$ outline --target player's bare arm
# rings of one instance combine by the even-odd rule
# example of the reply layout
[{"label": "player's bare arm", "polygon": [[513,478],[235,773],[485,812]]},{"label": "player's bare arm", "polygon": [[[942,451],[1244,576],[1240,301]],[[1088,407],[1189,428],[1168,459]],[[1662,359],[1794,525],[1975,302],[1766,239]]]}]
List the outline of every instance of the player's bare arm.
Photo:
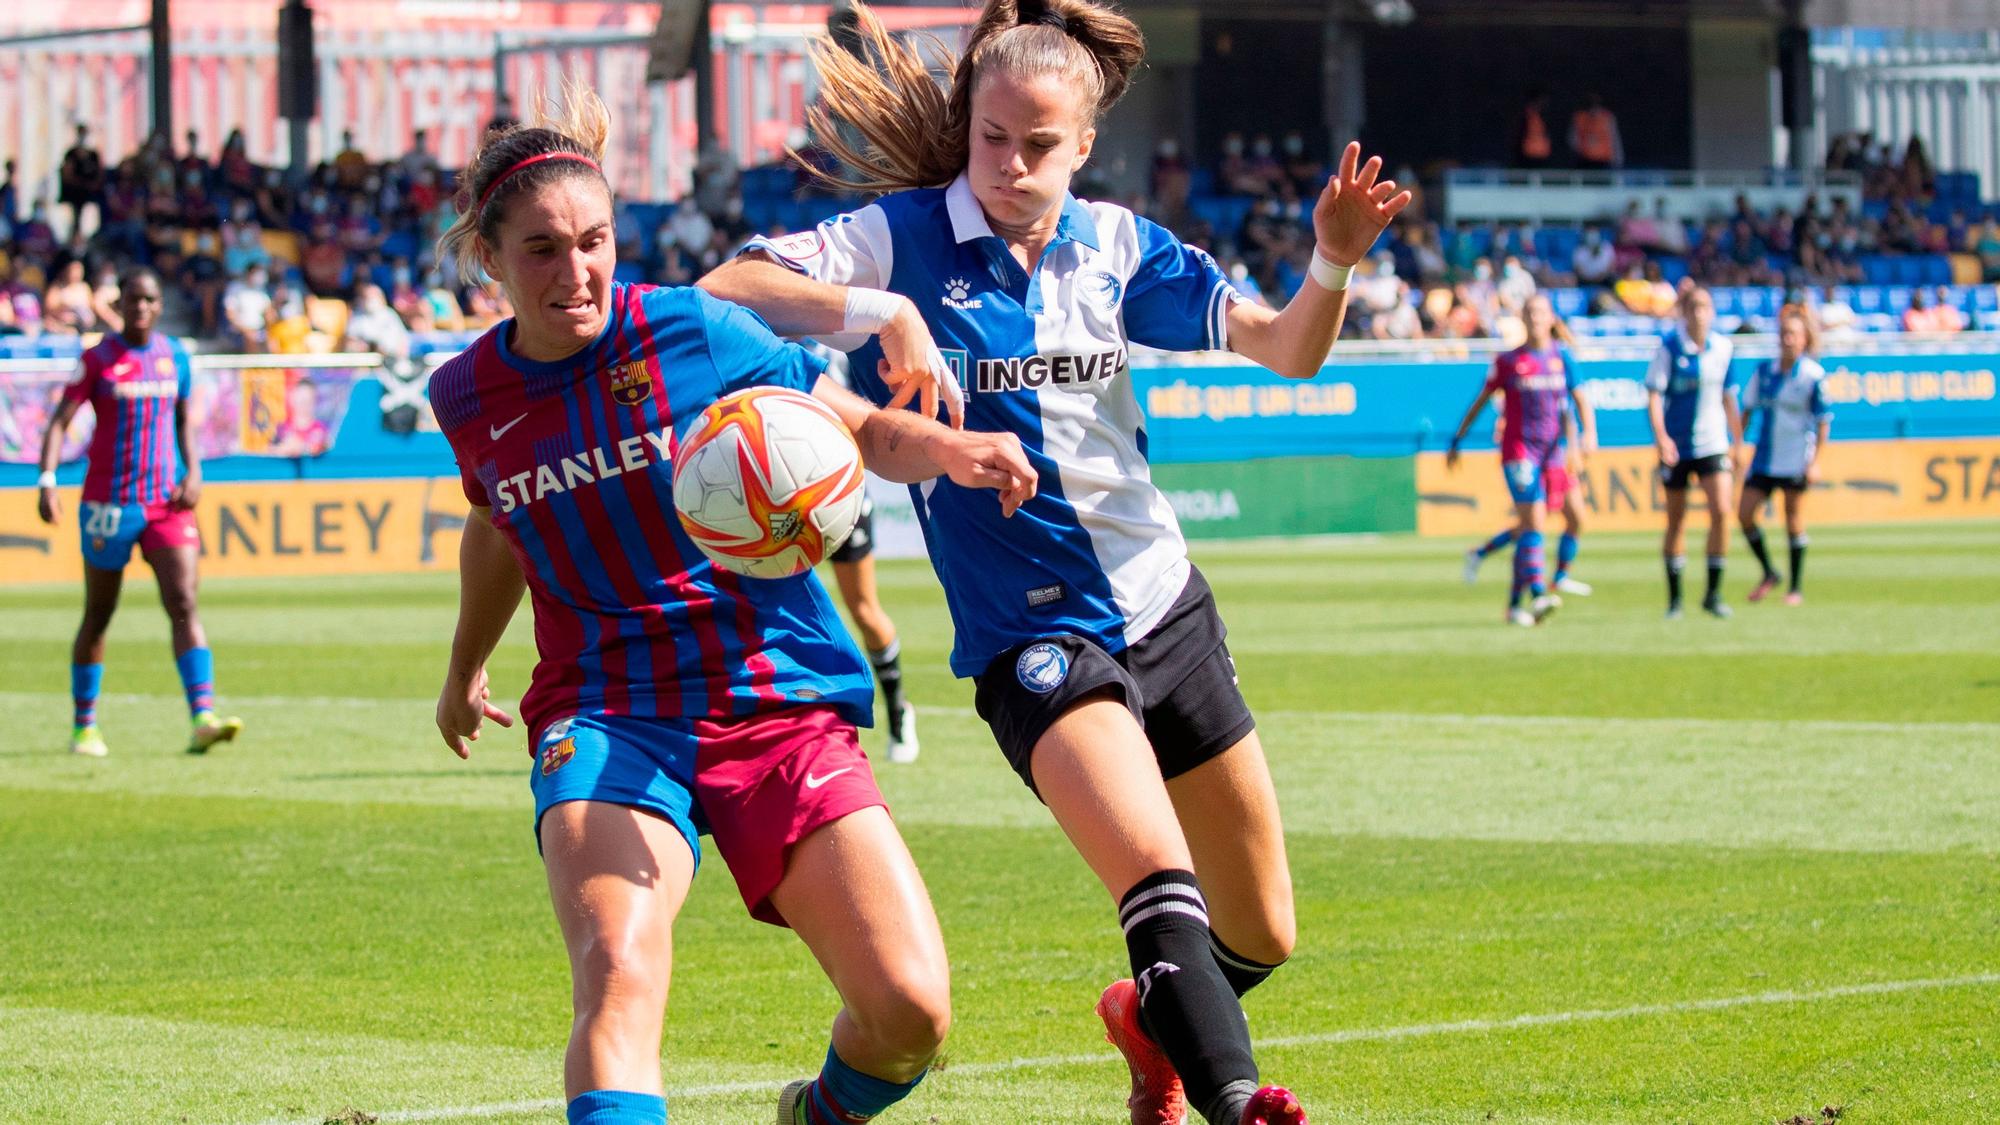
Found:
[{"label": "player's bare arm", "polygon": [[1309,379],[1317,375],[1341,329],[1347,298],[1347,278],[1353,266],[1366,254],[1380,234],[1413,197],[1393,180],[1378,180],[1382,159],[1375,155],[1362,164],[1360,143],[1352,141],[1343,152],[1337,173],[1328,180],[1313,209],[1316,243],[1310,279],[1280,312],[1245,302],[1235,302],[1227,315],[1230,349],[1288,378]]},{"label": "player's bare arm", "polygon": [[996,489],[1001,495],[1002,513],[1009,516],[1036,493],[1038,477],[1015,434],[954,430],[918,414],[896,410],[880,410],[823,376],[815,386],[814,396],[829,405],[854,434],[868,468],[886,479],[900,483],[915,483],[942,475],[965,487]]},{"label": "player's bare arm", "polygon": [[876,335],[884,356],[878,372],[894,393],[888,407],[897,410],[914,401],[926,416],[935,417],[941,400],[954,427],[964,425],[964,396],[914,303],[902,295],[860,287],[839,285],[808,278],[777,263],[764,251],[753,250],[718,267],[695,283],[710,294],[754,310],[781,336],[794,337],[859,333]]},{"label": "player's bare arm", "polygon": [[60,448],[63,437],[78,408],[78,403],[65,400],[57,405],[43,439],[39,460],[38,515],[46,524],[55,525],[61,520],[61,501],[54,484],[54,474],[60,458]]},{"label": "player's bare arm", "polygon": [[469,758],[468,742],[479,740],[482,721],[490,719],[504,727],[513,726],[513,716],[491,702],[485,665],[518,608],[527,583],[502,535],[491,524],[489,507],[473,507],[468,514],[460,547],[460,610],[445,681],[437,707],[436,721],[446,745],[461,758]]}]

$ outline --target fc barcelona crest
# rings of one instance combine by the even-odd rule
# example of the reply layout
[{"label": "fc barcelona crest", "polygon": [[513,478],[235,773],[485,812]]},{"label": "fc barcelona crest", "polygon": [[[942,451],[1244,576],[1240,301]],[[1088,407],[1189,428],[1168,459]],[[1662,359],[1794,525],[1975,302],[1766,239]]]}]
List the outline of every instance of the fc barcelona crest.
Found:
[{"label": "fc barcelona crest", "polygon": [[614,368],[615,375],[611,384],[611,391],[614,401],[627,407],[636,406],[650,398],[652,390],[652,374],[644,361],[636,361]]}]

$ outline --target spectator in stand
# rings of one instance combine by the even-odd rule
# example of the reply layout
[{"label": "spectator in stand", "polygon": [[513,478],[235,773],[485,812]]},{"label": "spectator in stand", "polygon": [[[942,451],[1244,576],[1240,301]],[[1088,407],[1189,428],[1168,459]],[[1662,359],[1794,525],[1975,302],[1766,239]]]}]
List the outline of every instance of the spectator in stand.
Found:
[{"label": "spectator in stand", "polygon": [[1379,318],[1385,318],[1395,307],[1407,291],[1407,286],[1398,280],[1393,255],[1387,252],[1379,252],[1372,258],[1372,269],[1367,270],[1366,276],[1356,278],[1351,285],[1350,310],[1361,314],[1357,319],[1357,329],[1365,335],[1376,336],[1374,322]]},{"label": "spectator in stand", "polygon": [[0,220],[10,227],[19,219],[16,161],[10,157],[4,160],[4,169],[0,169]]},{"label": "spectator in stand", "polygon": [[347,252],[337,238],[334,223],[318,220],[312,228],[310,236],[301,255],[300,265],[309,291],[315,295],[325,297],[339,297],[346,291],[348,259]]},{"label": "spectator in stand", "polygon": [[229,278],[222,259],[220,232],[210,229],[195,233],[193,250],[181,265],[179,276],[183,290],[194,297],[197,308],[196,335],[205,338],[216,335],[220,327],[219,304]]},{"label": "spectator in stand", "polygon": [[1966,326],[1966,319],[1963,313],[1956,305],[1947,286],[1940,285],[1934,288],[1931,315],[1931,331],[1941,333],[1955,333],[1963,331]]},{"label": "spectator in stand", "polygon": [[1242,135],[1233,131],[1225,135],[1222,144],[1222,157],[1217,167],[1216,183],[1226,192],[1242,195],[1263,196],[1271,186],[1265,178],[1253,170]]},{"label": "spectator in stand", "polygon": [[123,318],[117,310],[120,289],[119,274],[116,265],[106,262],[99,266],[95,283],[92,288],[92,302],[97,331],[108,333],[120,333],[123,329]]},{"label": "spectator in stand", "polygon": [[1729,254],[1730,263],[1735,267],[1733,274],[1735,284],[1767,284],[1765,262],[1766,246],[1751,222],[1739,219],[1733,224]]},{"label": "spectator in stand", "polygon": [[1533,169],[1547,167],[1553,159],[1553,144],[1548,122],[1548,95],[1546,90],[1538,86],[1529,90],[1526,100],[1517,118],[1513,132],[1512,159],[1517,167]]},{"label": "spectator in stand", "polygon": [[254,266],[269,266],[270,254],[264,244],[262,227],[257,222],[254,207],[246,200],[238,198],[233,204],[231,220],[223,228],[223,262],[226,275],[238,278]]},{"label": "spectator in stand", "polygon": [[1230,262],[1226,271],[1226,275],[1233,290],[1246,301],[1265,307],[1271,307],[1256,279],[1252,276],[1246,263],[1239,259]]},{"label": "spectator in stand", "polygon": [[43,314],[41,301],[34,288],[21,280],[17,263],[9,258],[0,268],[0,304],[6,307],[0,311],[0,322],[11,328],[12,333],[33,337],[42,334]]},{"label": "spectator in stand", "polygon": [[501,285],[497,281],[489,280],[482,285],[471,287],[468,292],[467,317],[469,328],[483,330],[514,316],[515,312]]},{"label": "spectator in stand", "polygon": [[410,350],[410,333],[402,319],[390,305],[382,289],[371,283],[364,283],[358,288],[355,306],[348,320],[340,351],[374,352],[392,359],[408,358]]},{"label": "spectator in stand", "polygon": [[719,224],[729,217],[732,202],[741,199],[740,170],[732,151],[718,139],[711,137],[700,149],[693,172],[693,200],[696,207],[713,222]]},{"label": "spectator in stand", "polygon": [[441,272],[434,268],[426,275],[423,291],[423,302],[429,321],[436,331],[463,332],[466,327],[464,315],[457,298],[445,284]]},{"label": "spectator in stand", "polygon": [[1499,309],[1511,317],[1520,318],[1528,300],[1534,296],[1538,289],[1536,281],[1523,261],[1518,256],[1510,255],[1504,259],[1498,281],[1495,286],[1495,294]]},{"label": "spectator in stand", "polygon": [[1424,222],[1403,228],[1401,232],[1410,246],[1414,267],[1411,275],[1418,286],[1427,287],[1437,285],[1446,278],[1448,268],[1441,244],[1440,228],[1436,222]]},{"label": "spectator in stand", "polygon": [[89,126],[78,123],[75,132],[75,143],[63,156],[59,171],[59,202],[71,208],[71,239],[81,232],[83,224],[82,214],[84,206],[95,206],[100,202],[105,180],[104,164],[100,154],[89,142]]},{"label": "spectator in stand", "polygon": [[1795,259],[1794,220],[1790,210],[1781,207],[1775,213],[1769,223],[1763,226],[1761,234],[1768,253]]},{"label": "spectator in stand", "polygon": [[258,167],[248,158],[246,141],[240,128],[230,131],[218,156],[215,176],[218,186],[218,193],[233,204],[238,201],[253,202],[258,190],[260,177]]},{"label": "spectator in stand", "polygon": [[1600,94],[1593,92],[1586,96],[1585,105],[1572,115],[1568,140],[1569,146],[1580,168],[1599,170],[1615,169],[1624,166],[1624,153],[1616,116],[1605,104]]},{"label": "spectator in stand", "polygon": [[1928,200],[1935,196],[1935,172],[1921,136],[1912,135],[1906,147],[1900,166],[1900,187],[1904,197],[1909,199]]},{"label": "spectator in stand", "polygon": [[137,170],[128,164],[122,164],[109,179],[100,209],[100,224],[97,237],[108,251],[121,260],[144,262],[149,260],[144,190]]},{"label": "spectator in stand", "polygon": [[307,339],[311,331],[311,325],[306,313],[303,297],[294,286],[280,279],[271,289],[271,308],[267,336],[270,352],[284,354],[301,354],[308,351]]},{"label": "spectator in stand", "polygon": [[182,186],[178,225],[184,228],[200,230],[213,230],[221,225],[222,214],[208,190],[206,177],[198,171],[188,170],[182,173]]},{"label": "spectator in stand", "polygon": [[32,204],[27,219],[16,227],[14,233],[14,252],[27,263],[39,270],[44,269],[53,261],[58,245],[54,230],[48,221],[46,204],[38,200]]},{"label": "spectator in stand", "polygon": [[[1296,196],[1308,198],[1316,197],[1328,178],[1325,165],[1309,153],[1303,136],[1297,129],[1285,133],[1281,143],[1282,158],[1281,171],[1290,192]],[[1397,173],[1397,183],[1414,189],[1419,181],[1413,173],[1405,169]],[[1409,208],[1407,204],[1403,213],[1408,214]]]},{"label": "spectator in stand", "polygon": [[1635,256],[1657,252],[1661,249],[1660,234],[1657,221],[1643,212],[1641,201],[1635,197],[1629,201],[1618,227],[1617,245]]},{"label": "spectator in stand", "polygon": [[664,236],[672,238],[673,243],[693,258],[699,259],[706,251],[714,233],[714,227],[708,216],[697,206],[684,199],[680,204],[676,205],[664,228]]},{"label": "spectator in stand", "polygon": [[1601,287],[1610,285],[1617,276],[1617,259],[1615,247],[1604,238],[1602,227],[1593,225],[1585,228],[1582,237],[1572,255],[1571,266],[1577,285],[1587,287]]},{"label": "spectator in stand", "polygon": [[43,331],[48,334],[79,335],[98,330],[94,291],[87,280],[85,263],[79,258],[70,258],[59,266],[43,297]]},{"label": "spectator in stand", "polygon": [[1968,231],[1964,245],[1965,250],[1979,258],[1982,281],[1988,283],[2000,282],[2000,220],[1989,216],[1983,225],[1975,231]]},{"label": "spectator in stand", "polygon": [[1397,278],[1394,301],[1388,309],[1370,317],[1368,334],[1376,340],[1410,340],[1423,338],[1424,333],[1418,310],[1411,300],[1411,290],[1407,282]]},{"label": "spectator in stand", "polygon": [[1249,153],[1246,168],[1248,175],[1264,185],[1263,191],[1277,192],[1286,181],[1283,168],[1276,155],[1273,143],[1268,135],[1260,133],[1254,136],[1249,147]]},{"label": "spectator in stand", "polygon": [[504,94],[496,96],[494,114],[486,126],[486,132],[490,133],[519,126],[520,122],[516,114],[510,97]]},{"label": "spectator in stand", "polygon": [[1500,311],[1492,264],[1489,258],[1481,257],[1474,264],[1471,279],[1458,287],[1461,297],[1472,305],[1479,318],[1483,334],[1490,334]]},{"label": "spectator in stand", "polygon": [[1821,335],[1825,337],[1851,335],[1854,331],[1856,316],[1854,309],[1847,303],[1839,298],[1831,286],[1822,289],[1817,313]]},{"label": "spectator in stand", "polygon": [[227,327],[226,339],[229,347],[248,353],[261,353],[269,348],[268,330],[274,318],[272,297],[267,288],[268,278],[263,266],[255,265],[229,284],[222,298],[223,312]]},{"label": "spectator in stand", "polygon": [[352,130],[343,130],[341,137],[341,148],[332,161],[335,185],[344,191],[358,191],[363,189],[371,165],[366,155],[357,148]]},{"label": "spectator in stand", "polygon": [[1189,165],[1181,153],[1178,138],[1167,136],[1157,140],[1149,170],[1148,181],[1149,194],[1154,201],[1160,200],[1171,191],[1178,189],[1183,200],[1186,195],[1186,182],[1189,177]]},{"label": "spectator in stand", "polygon": [[1678,299],[1675,287],[1665,281],[1658,262],[1650,259],[1643,262],[1636,262],[1629,268],[1625,277],[1614,285],[1614,295],[1630,314],[1640,316],[1663,317],[1672,315]]},{"label": "spectator in stand", "polygon": [[1443,332],[1446,337],[1462,339],[1482,338],[1487,335],[1478,312],[1465,293],[1466,286],[1462,283],[1454,289],[1452,302],[1443,320]]},{"label": "spectator in stand", "polygon": [[440,169],[436,159],[429,151],[427,143],[428,133],[426,129],[413,129],[411,147],[395,164],[395,174],[406,190],[427,175],[435,178]]},{"label": "spectator in stand", "polygon": [[1930,292],[1919,287],[1912,290],[1909,305],[1903,313],[1901,319],[1903,330],[1910,333],[1927,333],[1939,331],[1939,321],[1935,310],[1932,305]]}]

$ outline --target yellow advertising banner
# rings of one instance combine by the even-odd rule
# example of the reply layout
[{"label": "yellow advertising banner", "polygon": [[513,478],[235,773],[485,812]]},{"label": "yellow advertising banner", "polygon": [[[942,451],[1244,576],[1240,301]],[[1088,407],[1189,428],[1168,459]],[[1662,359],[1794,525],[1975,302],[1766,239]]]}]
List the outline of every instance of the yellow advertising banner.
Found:
[{"label": "yellow advertising banner", "polygon": [[[1962,518],[2000,518],[2000,437],[1831,443],[1819,459],[1820,477],[1808,501],[1809,519],[1815,523],[1860,523]],[[1426,452],[1417,457],[1418,527],[1420,535],[1489,536],[1513,519],[1513,506],[1503,480],[1496,451],[1466,452],[1456,470],[1447,469],[1445,454]],[[1652,448],[1602,449],[1579,471],[1571,467],[1587,526],[1593,530],[1653,530],[1663,525],[1664,497]],[[1699,487],[1691,489],[1691,509],[1706,510]]]},{"label": "yellow advertising banner", "polygon": [[[455,568],[460,533],[468,508],[456,478],[251,482],[210,483],[204,489],[196,514],[202,535],[203,577],[287,576],[404,572]],[[82,575],[77,488],[62,489],[62,522],[52,527],[39,521],[34,489],[0,489],[0,584],[75,581]],[[130,566],[145,566],[135,550]]]}]

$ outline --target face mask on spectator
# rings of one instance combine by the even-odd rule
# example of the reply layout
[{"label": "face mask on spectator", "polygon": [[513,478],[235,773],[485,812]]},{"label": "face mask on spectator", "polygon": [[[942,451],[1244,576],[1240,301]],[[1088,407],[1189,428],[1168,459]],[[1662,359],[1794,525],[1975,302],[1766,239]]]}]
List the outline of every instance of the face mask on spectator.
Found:
[{"label": "face mask on spectator", "polygon": [[232,213],[236,222],[241,223],[248,221],[253,213],[253,209],[247,201],[238,200],[232,209]]},{"label": "face mask on spectator", "polygon": [[1255,157],[1266,157],[1270,155],[1272,148],[1269,138],[1259,137],[1252,143],[1252,152]]},{"label": "face mask on spectator", "polygon": [[1167,159],[1172,159],[1178,156],[1178,148],[1177,141],[1170,139],[1164,139],[1159,142],[1157,150],[1160,157]]},{"label": "face mask on spectator", "polygon": [[1247,265],[1239,261],[1232,264],[1229,268],[1229,276],[1233,281],[1241,282],[1247,279],[1248,275]]},{"label": "face mask on spectator", "polygon": [[1483,262],[1476,265],[1475,270],[1475,276],[1478,280],[1483,281],[1490,280],[1492,273],[1491,265]]},{"label": "face mask on spectator", "polygon": [[1287,154],[1293,156],[1300,156],[1303,152],[1304,145],[1302,137],[1296,134],[1289,134],[1284,141],[1284,148]]},{"label": "face mask on spectator", "polygon": [[405,287],[411,286],[413,275],[411,269],[405,265],[391,268],[392,286]]},{"label": "face mask on spectator", "polygon": [[197,252],[203,254],[213,254],[216,249],[216,240],[214,235],[206,232],[198,236],[196,243]]},{"label": "face mask on spectator", "polygon": [[329,200],[323,195],[315,195],[309,202],[309,211],[315,215],[322,215],[328,211],[330,204]]},{"label": "face mask on spectator", "polygon": [[1224,153],[1230,157],[1240,156],[1243,150],[1243,143],[1240,137],[1232,136],[1225,139],[1223,146]]}]

